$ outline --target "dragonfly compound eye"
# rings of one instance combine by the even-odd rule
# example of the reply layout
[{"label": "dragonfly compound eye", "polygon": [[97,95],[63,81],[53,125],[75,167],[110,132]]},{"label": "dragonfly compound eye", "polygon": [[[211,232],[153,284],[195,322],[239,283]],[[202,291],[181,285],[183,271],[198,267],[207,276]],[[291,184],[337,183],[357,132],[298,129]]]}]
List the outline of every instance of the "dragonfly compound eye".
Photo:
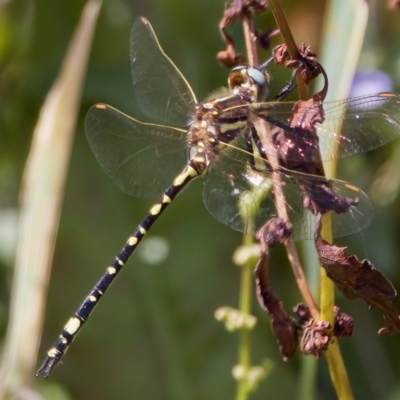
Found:
[{"label": "dragonfly compound eye", "polygon": [[265,100],[266,96],[267,96],[269,87],[269,83],[265,74],[255,68],[249,68],[248,67],[247,72],[249,76],[252,80],[253,84],[257,86],[257,100],[260,101]]}]

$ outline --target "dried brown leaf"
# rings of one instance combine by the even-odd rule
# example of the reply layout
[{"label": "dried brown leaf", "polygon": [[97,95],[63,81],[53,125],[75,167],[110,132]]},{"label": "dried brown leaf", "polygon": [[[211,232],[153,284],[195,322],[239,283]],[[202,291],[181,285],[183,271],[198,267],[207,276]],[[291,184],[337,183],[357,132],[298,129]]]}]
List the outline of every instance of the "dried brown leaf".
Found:
[{"label": "dried brown leaf", "polygon": [[358,198],[353,199],[351,198],[338,195],[332,188],[329,181],[327,180],[323,183],[318,183],[305,177],[300,180],[300,184],[304,187],[307,194],[304,200],[304,207],[310,210],[314,215],[323,214],[329,211],[334,211],[339,214],[347,212],[352,207],[358,205]]},{"label": "dried brown leaf", "polygon": [[244,61],[244,57],[239,53],[236,53],[234,48],[233,45],[228,45],[226,50],[218,52],[217,57],[217,61],[224,67],[230,68],[234,67],[238,65]]},{"label": "dried brown leaf", "polygon": [[266,50],[268,50],[270,47],[271,43],[271,39],[280,33],[279,29],[269,29],[263,33],[262,34],[258,33],[258,43],[260,47]]},{"label": "dried brown leaf", "polygon": [[227,49],[218,53],[217,58],[218,62],[222,65],[230,68],[237,65],[242,62],[243,62],[244,58],[241,54],[236,52],[233,37],[226,32],[226,28],[229,24],[233,24],[237,18],[241,18],[245,15],[250,16],[252,12],[260,13],[268,7],[268,0],[231,0],[230,4],[227,7],[219,24],[219,29],[223,39],[227,45]]},{"label": "dried brown leaf", "polygon": [[309,355],[313,355],[318,358],[321,357],[323,352],[326,351],[330,342],[329,327],[329,323],[326,321],[317,321],[311,320],[307,323],[302,326],[303,333],[302,338],[300,344],[300,351],[304,354]]},{"label": "dried brown leaf", "polygon": [[389,0],[388,3],[388,8],[392,10],[399,9],[400,7],[400,0]]},{"label": "dried brown leaf", "polygon": [[303,81],[307,84],[312,80],[316,78],[322,72],[322,68],[317,59],[316,54],[312,51],[310,46],[306,46],[303,42],[299,47],[298,45],[299,58],[295,59],[291,58],[286,44],[282,44],[278,46],[274,49],[274,60],[277,65],[283,65],[287,68],[291,69],[298,68],[300,69],[300,75]]},{"label": "dried brown leaf", "polygon": [[254,272],[256,285],[256,292],[258,301],[261,307],[271,318],[271,328],[277,340],[282,358],[286,361],[291,358],[294,354],[298,345],[298,341],[297,326],[293,318],[288,315],[283,308],[281,302],[274,296],[272,287],[269,283],[267,273],[268,269],[267,262],[267,254],[263,251],[257,264]]},{"label": "dried brown leaf", "polygon": [[312,317],[307,306],[303,304],[298,304],[293,310],[299,318],[298,324],[302,332],[302,337],[300,345],[300,351],[305,354],[310,355],[315,355],[318,359],[327,348],[329,343],[330,343],[332,334],[339,338],[346,336],[351,336],[353,328],[353,318],[347,314],[340,311],[339,307],[334,306],[334,313],[335,319],[333,332],[331,332],[329,323],[326,321],[315,321]]},{"label": "dried brown leaf", "polygon": [[324,241],[321,236],[321,224],[319,219],[315,237],[315,241],[320,263],[325,269],[329,278],[333,280],[338,288],[342,291],[347,298],[351,299],[360,298],[366,302],[369,306],[377,308],[384,314],[387,326],[379,330],[378,334],[391,334],[400,332],[400,316],[392,303],[397,294],[391,282],[378,270],[373,265],[370,261],[366,259],[361,261],[354,255],[346,255],[344,250],[347,248],[332,245]]},{"label": "dried brown leaf", "polygon": [[334,333],[336,337],[341,338],[339,337],[351,336],[352,334],[354,325],[353,318],[349,315],[343,312],[341,312],[339,307],[335,306],[334,307],[334,316],[335,320],[334,325]]},{"label": "dried brown leaf", "polygon": [[223,17],[220,22],[219,27],[223,29],[228,25],[235,22],[237,18],[249,13],[250,11],[254,11],[256,13],[260,13],[265,10],[268,6],[268,0],[231,0],[230,4],[229,4],[224,13]]},{"label": "dried brown leaf", "polygon": [[[281,165],[289,169],[305,173],[306,174],[298,177],[298,181],[306,196],[304,200],[304,206],[311,211],[314,215],[323,214],[329,211],[334,211],[337,213],[344,213],[357,204],[359,200],[346,197],[340,196],[333,190],[330,181],[322,178],[318,181],[314,179],[314,175],[323,176],[323,169],[319,149],[319,139],[317,134],[315,125],[323,123],[325,118],[322,100],[327,84],[325,88],[310,99],[306,101],[298,101],[293,108],[293,117],[290,123],[290,129],[285,129],[279,125],[272,130],[273,143],[281,161]],[[272,124],[274,122],[273,118],[266,117]],[[304,159],[310,161],[305,164]]]},{"label": "dried brown leaf", "polygon": [[272,247],[279,243],[283,243],[291,236],[293,228],[291,222],[286,222],[279,218],[271,218],[257,233],[257,239],[259,239],[266,252],[269,247]]}]

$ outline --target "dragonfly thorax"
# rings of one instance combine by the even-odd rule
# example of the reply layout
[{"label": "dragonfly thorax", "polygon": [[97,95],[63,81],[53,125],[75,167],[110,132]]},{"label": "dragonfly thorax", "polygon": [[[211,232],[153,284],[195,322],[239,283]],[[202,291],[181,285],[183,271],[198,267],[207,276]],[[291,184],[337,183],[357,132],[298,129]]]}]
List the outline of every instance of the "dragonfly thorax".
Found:
[{"label": "dragonfly thorax", "polygon": [[225,148],[226,144],[232,142],[248,125],[249,112],[247,107],[239,107],[242,105],[248,105],[248,102],[238,95],[231,95],[231,96],[197,104],[195,109],[194,118],[190,126],[189,133],[190,159],[196,157],[198,152],[204,155],[206,164],[211,163],[219,153],[219,152]]}]

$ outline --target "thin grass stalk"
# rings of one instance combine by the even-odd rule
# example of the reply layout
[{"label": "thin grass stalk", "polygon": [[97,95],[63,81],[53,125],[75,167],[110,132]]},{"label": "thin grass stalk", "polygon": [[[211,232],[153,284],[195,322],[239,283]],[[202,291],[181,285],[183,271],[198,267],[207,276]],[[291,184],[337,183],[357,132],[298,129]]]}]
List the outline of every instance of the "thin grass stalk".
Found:
[{"label": "thin grass stalk", "polygon": [[36,361],[42,326],[48,282],[59,220],[67,169],[89,55],[95,24],[100,10],[101,2],[97,0],[91,0],[85,6],[79,23],[65,58],[60,72],[41,109],[38,121],[34,131],[31,149],[26,163],[20,195],[21,204],[18,241],[10,307],[10,316],[0,370],[0,399],[20,398],[23,391],[29,387]]},{"label": "thin grass stalk", "polygon": [[[251,367],[251,351],[250,330],[244,326],[239,330],[238,357],[238,362],[237,366],[243,371],[243,379],[238,379],[236,394],[236,400],[247,400],[251,391],[247,379],[248,373]],[[249,257],[241,267],[240,291],[239,306],[240,315],[249,316],[251,313],[251,302],[253,291],[253,279],[254,261]],[[254,243],[254,238],[249,235],[243,235],[243,247],[250,250]]]},{"label": "thin grass stalk", "polygon": [[[324,24],[324,33],[321,45],[322,51],[320,61],[329,76],[330,89],[325,101],[340,99],[348,97],[361,50],[368,18],[368,7],[364,0],[330,0],[328,4]],[[337,340],[328,347],[326,354],[330,375],[339,400],[350,400],[354,399]],[[334,284],[327,276],[325,270],[321,267],[320,272],[321,285],[320,297],[321,319],[329,321],[332,325],[334,318],[333,314],[334,296]],[[333,179],[336,175],[336,162],[325,165],[326,175]],[[329,239],[328,233],[323,231],[324,238]]]}]

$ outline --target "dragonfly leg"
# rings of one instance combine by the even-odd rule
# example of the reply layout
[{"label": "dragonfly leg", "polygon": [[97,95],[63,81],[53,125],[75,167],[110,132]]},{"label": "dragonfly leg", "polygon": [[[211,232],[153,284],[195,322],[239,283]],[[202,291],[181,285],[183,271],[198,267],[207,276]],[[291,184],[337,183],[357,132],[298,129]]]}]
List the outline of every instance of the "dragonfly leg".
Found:
[{"label": "dragonfly leg", "polygon": [[253,143],[254,143],[262,159],[265,160],[266,156],[261,142],[260,139],[257,134],[255,127],[251,124],[250,126],[252,134],[250,136],[249,132],[246,132],[245,137],[246,148],[247,152],[251,154],[250,156],[250,160],[249,161],[251,169],[257,172],[265,172],[265,169],[260,167],[256,165],[256,161],[254,155]]},{"label": "dragonfly leg", "polygon": [[297,85],[296,85],[295,81],[297,73],[299,70],[303,65],[304,64],[300,64],[294,71],[293,69],[292,75],[289,81],[273,100],[274,101],[279,101],[286,97],[289,93],[295,89]]},{"label": "dragonfly leg", "polygon": [[271,57],[266,61],[258,67],[259,70],[263,72],[266,70],[271,62],[274,61],[275,57],[275,47],[273,50],[273,56]]},{"label": "dragonfly leg", "polygon": [[[259,136],[256,129],[253,124],[249,124],[251,131],[251,137],[247,131],[246,135],[245,135],[247,150],[251,154],[250,163],[250,167],[255,171],[265,173],[266,171],[271,172],[271,167],[264,149],[263,145]],[[265,167],[261,168],[256,165],[252,143],[256,146],[257,150],[261,157],[264,162]]]}]

